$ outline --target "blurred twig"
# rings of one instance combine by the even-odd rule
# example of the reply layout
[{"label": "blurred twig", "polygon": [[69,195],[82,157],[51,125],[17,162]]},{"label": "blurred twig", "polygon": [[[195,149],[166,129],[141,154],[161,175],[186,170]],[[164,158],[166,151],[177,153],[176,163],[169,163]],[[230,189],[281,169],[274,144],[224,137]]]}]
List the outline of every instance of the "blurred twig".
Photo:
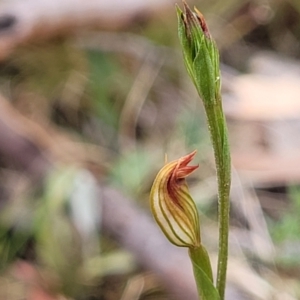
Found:
[{"label": "blurred twig", "polygon": [[[136,126],[141,109],[154,82],[162,65],[164,59],[164,55],[157,53],[157,51],[153,51],[148,54],[145,61],[141,67],[139,72],[125,101],[125,103],[120,116],[119,129],[119,134],[120,146],[123,151],[129,147],[129,149],[136,140],[135,135]],[[158,54],[160,58],[157,65],[152,64],[153,57]]]},{"label": "blurred twig", "polygon": [[171,6],[174,2],[173,0],[154,0],[148,1],[128,0],[124,1],[120,0],[105,1],[99,0],[94,0],[85,2],[78,0],[25,0],[21,1],[13,1],[5,2],[0,4],[0,32],[1,36],[0,47],[0,59],[5,58],[17,46],[31,40],[43,40],[53,36],[61,35],[78,29],[91,27],[112,28],[120,28],[134,20],[142,19],[154,12]]}]

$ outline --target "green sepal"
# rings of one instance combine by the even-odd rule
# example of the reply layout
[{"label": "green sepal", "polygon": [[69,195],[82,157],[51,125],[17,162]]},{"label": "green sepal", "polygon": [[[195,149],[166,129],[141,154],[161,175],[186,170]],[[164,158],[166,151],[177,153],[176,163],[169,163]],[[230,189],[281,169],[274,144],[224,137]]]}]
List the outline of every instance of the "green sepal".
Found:
[{"label": "green sepal", "polygon": [[214,74],[214,68],[213,64],[209,55],[207,55],[207,51],[208,51],[206,47],[201,47],[198,51],[193,63],[193,68],[197,91],[204,102],[208,103],[214,99],[215,99],[215,86],[213,72]]},{"label": "green sepal", "polygon": [[184,62],[187,69],[188,73],[192,78],[193,76],[193,63],[192,52],[189,39],[187,38],[186,31],[183,19],[183,13],[181,9],[176,5],[176,9],[178,21],[178,34],[181,45],[183,49]]}]

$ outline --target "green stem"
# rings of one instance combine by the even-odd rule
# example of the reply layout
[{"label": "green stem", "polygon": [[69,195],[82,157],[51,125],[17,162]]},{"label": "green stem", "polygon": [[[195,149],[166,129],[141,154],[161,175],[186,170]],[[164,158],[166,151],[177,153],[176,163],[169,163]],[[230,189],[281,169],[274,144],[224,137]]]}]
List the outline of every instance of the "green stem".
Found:
[{"label": "green stem", "polygon": [[228,254],[229,219],[230,202],[229,200],[231,176],[231,162],[228,138],[226,122],[222,107],[221,96],[217,100],[212,103],[205,105],[210,134],[213,146],[216,165],[216,169],[218,182],[218,207],[219,229],[219,246],[218,261],[217,280],[216,285],[219,292],[220,298],[222,300],[224,299],[226,282],[226,278]]},{"label": "green stem", "polygon": [[189,248],[189,254],[192,262],[194,274],[198,291],[199,298],[202,300],[220,300],[218,292],[214,286],[213,281],[213,277],[212,270],[209,257],[207,252],[203,245],[199,245],[201,246],[193,247]]},{"label": "green stem", "polygon": [[192,261],[195,265],[201,266],[201,267],[209,279],[213,282],[213,277],[211,265],[209,257],[207,252],[205,248],[201,245],[200,246],[191,248],[189,248],[189,254]]}]

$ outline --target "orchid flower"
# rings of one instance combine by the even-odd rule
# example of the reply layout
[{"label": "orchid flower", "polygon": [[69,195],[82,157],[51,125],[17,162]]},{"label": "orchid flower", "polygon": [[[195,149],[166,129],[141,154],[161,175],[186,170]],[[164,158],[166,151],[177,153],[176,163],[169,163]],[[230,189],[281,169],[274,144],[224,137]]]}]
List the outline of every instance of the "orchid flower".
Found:
[{"label": "orchid flower", "polygon": [[154,218],[170,242],[181,247],[195,247],[200,245],[200,232],[199,219],[197,209],[193,200],[189,193],[188,187],[185,178],[198,168],[198,166],[189,166],[189,164],[197,152],[195,151],[177,160],[167,163],[160,171],[156,177],[153,184],[150,196],[151,207]]}]

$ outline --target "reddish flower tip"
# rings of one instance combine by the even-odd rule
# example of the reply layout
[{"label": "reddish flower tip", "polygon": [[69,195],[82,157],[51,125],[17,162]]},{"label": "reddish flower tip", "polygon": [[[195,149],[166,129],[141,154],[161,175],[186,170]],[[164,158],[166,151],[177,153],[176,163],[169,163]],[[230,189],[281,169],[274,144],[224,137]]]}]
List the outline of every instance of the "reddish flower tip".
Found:
[{"label": "reddish flower tip", "polygon": [[186,1],[183,0],[184,10],[184,16],[183,20],[185,24],[187,31],[187,32],[190,36],[193,25],[194,26],[200,26],[204,34],[207,38],[210,38],[211,37],[209,32],[207,24],[202,13],[195,7],[194,6],[194,10],[195,12],[192,11],[186,2]]},{"label": "reddish flower tip", "polygon": [[210,35],[207,24],[203,15],[196,7],[194,7],[195,13],[195,15],[199,22],[204,34],[206,35],[206,37],[210,38]]},{"label": "reddish flower tip", "polygon": [[197,152],[196,150],[191,153],[179,159],[172,175],[172,179],[175,180],[182,179],[188,176],[189,175],[199,167],[199,165],[192,166],[188,166],[188,165],[192,160],[196,154]]}]

